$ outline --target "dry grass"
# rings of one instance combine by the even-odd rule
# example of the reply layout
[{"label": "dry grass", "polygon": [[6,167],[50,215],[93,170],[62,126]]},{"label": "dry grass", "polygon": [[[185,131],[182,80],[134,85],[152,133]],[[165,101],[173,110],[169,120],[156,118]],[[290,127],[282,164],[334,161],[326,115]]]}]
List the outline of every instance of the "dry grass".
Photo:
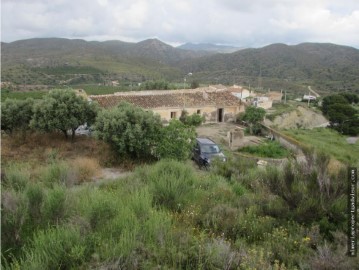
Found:
[{"label": "dry grass", "polygon": [[93,158],[83,157],[79,157],[74,159],[71,163],[71,167],[74,172],[79,183],[91,181],[94,177],[98,178],[102,176],[101,167],[97,159]]},{"label": "dry grass", "polygon": [[328,172],[330,175],[334,175],[338,173],[341,169],[345,169],[346,167],[345,168],[344,164],[337,160],[333,158],[331,158],[328,165]]},{"label": "dry grass", "polygon": [[53,159],[72,160],[79,158],[85,158],[94,159],[102,166],[108,166],[116,163],[116,159],[108,144],[90,137],[82,136],[76,137],[73,143],[70,139],[65,141],[63,134],[55,133],[48,134],[38,133],[32,133],[25,136],[21,134],[16,134],[10,135],[6,134],[2,134],[1,139],[1,164],[4,165],[10,162],[27,162],[38,165],[45,164]]}]

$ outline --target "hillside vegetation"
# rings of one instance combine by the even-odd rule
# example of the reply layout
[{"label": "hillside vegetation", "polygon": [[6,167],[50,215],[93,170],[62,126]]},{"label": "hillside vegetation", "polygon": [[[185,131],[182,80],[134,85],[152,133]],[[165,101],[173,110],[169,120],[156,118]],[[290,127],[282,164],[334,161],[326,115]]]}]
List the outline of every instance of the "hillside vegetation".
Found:
[{"label": "hillside vegetation", "polygon": [[282,133],[289,135],[302,142],[313,147],[318,151],[323,151],[330,155],[335,159],[339,160],[345,164],[350,164],[357,167],[359,166],[359,140],[354,144],[349,144],[346,140],[347,137],[342,135],[336,131],[328,128],[316,128],[312,129],[293,129],[283,130]]},{"label": "hillside vegetation", "polygon": [[[12,162],[3,167],[6,176],[2,182],[2,268],[7,269],[48,269],[52,268],[75,269],[144,269],[159,268],[170,269],[327,269],[332,266],[341,269],[354,269],[358,262],[356,258],[346,257],[346,220],[344,215],[346,207],[346,186],[342,181],[346,171],[336,171],[326,183],[329,193],[320,191],[320,184],[324,171],[304,167],[293,164],[282,171],[277,168],[258,170],[255,163],[242,159],[234,159],[216,167],[209,173],[195,171],[190,163],[164,160],[155,164],[139,167],[128,177],[106,183],[75,185],[84,181],[90,181],[92,166],[80,166],[72,160],[61,159],[55,155],[49,155],[45,162],[34,167],[27,163]],[[318,167],[325,170],[326,158],[321,158]]]},{"label": "hillside vegetation", "polygon": [[191,80],[195,80],[201,83],[216,83],[231,84],[235,83],[260,88],[282,89],[294,96],[306,93],[308,84],[321,93],[336,91],[359,92],[359,50],[349,47],[331,44],[304,43],[294,46],[289,46],[282,44],[274,44],[266,47],[255,49],[245,49],[227,54],[214,54],[199,50],[185,50],[173,47],[155,39],[151,39],[136,43],[131,43],[118,41],[90,42],[82,40],[54,39],[31,39],[2,44],[2,82],[12,82],[15,88],[24,88],[27,84],[35,88],[41,85],[107,84],[114,80],[119,80],[123,82],[140,82],[156,79],[165,79],[172,82],[183,82],[184,74],[193,73]]},{"label": "hillside vegetation", "polygon": [[[188,116],[182,121],[172,120],[168,126],[163,126],[157,116],[125,103],[113,109],[100,111],[95,120],[94,131],[98,138],[75,136],[71,141],[57,135],[61,131],[66,133],[85,121],[81,106],[87,103],[72,92],[54,89],[42,101],[26,100],[6,100],[2,115],[2,161],[1,264],[4,269],[241,269],[319,269],[355,269],[359,259],[346,257],[347,207],[347,170],[341,165],[331,163],[332,157],[320,151],[306,151],[305,162],[287,161],[283,166],[259,168],[254,160],[229,155],[226,162],[212,161],[210,171],[195,170],[189,158],[195,137],[194,128],[186,125],[200,124],[195,117]],[[103,167],[115,165],[133,170],[112,181],[102,177]],[[281,156],[289,156],[277,145],[267,145],[266,157],[271,152]],[[262,110],[246,110],[254,113],[249,120],[254,124],[263,118]],[[31,112],[36,118],[31,119]]]}]

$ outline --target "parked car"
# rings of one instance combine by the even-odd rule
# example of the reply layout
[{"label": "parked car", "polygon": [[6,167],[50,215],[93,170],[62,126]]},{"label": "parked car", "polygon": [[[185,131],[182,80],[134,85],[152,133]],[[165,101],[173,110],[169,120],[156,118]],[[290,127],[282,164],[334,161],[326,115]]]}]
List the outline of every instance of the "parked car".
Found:
[{"label": "parked car", "polygon": [[196,138],[196,141],[195,146],[193,150],[193,159],[200,167],[209,168],[211,162],[214,158],[218,158],[224,162],[226,161],[226,157],[225,156],[217,144],[211,140],[207,138]]},{"label": "parked car", "polygon": [[91,127],[87,126],[87,124],[85,124],[80,126],[75,130],[75,134],[78,135],[82,135],[91,136],[92,132],[92,131]]}]

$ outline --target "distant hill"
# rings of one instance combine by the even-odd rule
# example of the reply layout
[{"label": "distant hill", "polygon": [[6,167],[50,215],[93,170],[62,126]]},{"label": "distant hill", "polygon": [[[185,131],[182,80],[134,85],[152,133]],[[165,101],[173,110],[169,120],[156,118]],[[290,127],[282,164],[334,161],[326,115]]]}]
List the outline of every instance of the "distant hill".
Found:
[{"label": "distant hill", "polygon": [[151,39],[136,43],[117,41],[107,41],[103,42],[65,39],[61,38],[37,38],[33,39],[23,40],[2,44],[2,81],[9,81],[19,84],[49,84],[91,82],[99,83],[108,80],[118,80],[141,81],[153,78],[162,78],[173,79],[181,75],[181,70],[174,65],[179,61],[205,56],[206,52],[197,52],[179,49],[175,48],[156,39]]},{"label": "distant hill", "polygon": [[209,44],[186,44],[176,48],[156,39],[150,39],[135,43],[118,41],[114,40],[101,42],[95,41],[74,40],[59,38],[37,38],[1,44],[2,64],[1,76],[2,81],[23,85],[55,85],[64,84],[68,85],[85,83],[94,84],[105,84],[113,80],[133,82],[142,82],[146,80],[159,79],[182,82],[184,74],[193,73],[191,79],[201,83],[243,84],[248,86],[266,89],[282,89],[294,92],[305,92],[309,84],[318,92],[340,91],[359,92],[359,50],[350,47],[331,44],[305,43],[293,46],[282,44],[273,44],[259,49],[244,49],[229,53],[215,53],[214,49],[231,49],[228,47]]},{"label": "distant hill", "polygon": [[350,47],[331,44],[308,43],[304,43],[294,46],[290,46],[283,44],[274,44],[258,49],[245,49],[229,54],[219,54],[208,56],[193,60],[189,60],[182,62],[182,69],[189,69],[203,80],[219,81],[228,84],[235,83],[275,89],[288,88],[297,89],[301,88],[305,90],[309,84],[322,91],[355,91],[359,92],[359,50]]},{"label": "distant hill", "polygon": [[242,48],[237,47],[221,45],[219,45],[208,43],[200,43],[196,44],[192,43],[186,43],[177,47],[178,48],[187,50],[198,51],[205,51],[213,53],[231,53],[239,50]]}]

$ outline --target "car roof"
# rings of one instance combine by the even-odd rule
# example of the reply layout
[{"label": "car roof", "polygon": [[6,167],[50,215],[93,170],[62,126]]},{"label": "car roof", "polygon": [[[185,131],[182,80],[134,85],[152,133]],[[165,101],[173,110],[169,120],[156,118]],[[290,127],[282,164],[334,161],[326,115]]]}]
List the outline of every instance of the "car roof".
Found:
[{"label": "car roof", "polygon": [[196,138],[197,142],[199,142],[201,144],[215,144],[213,141],[207,138]]}]

